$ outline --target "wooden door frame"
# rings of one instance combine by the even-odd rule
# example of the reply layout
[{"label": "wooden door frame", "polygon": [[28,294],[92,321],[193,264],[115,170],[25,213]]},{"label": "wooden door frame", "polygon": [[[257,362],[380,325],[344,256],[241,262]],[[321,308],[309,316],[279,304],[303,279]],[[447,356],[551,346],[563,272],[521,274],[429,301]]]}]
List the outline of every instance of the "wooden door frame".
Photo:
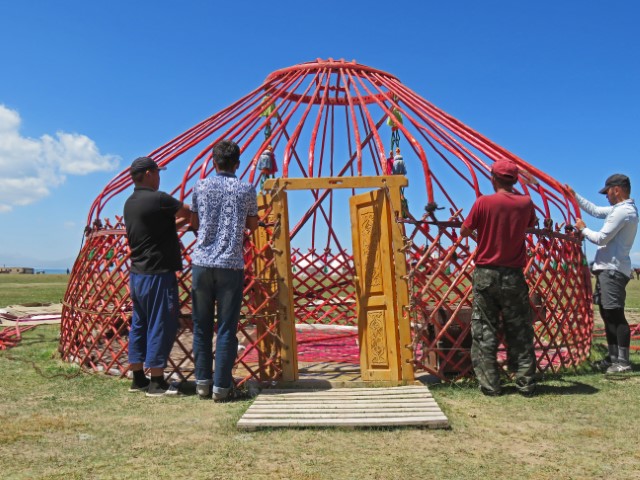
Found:
[{"label": "wooden door frame", "polygon": [[[392,211],[392,221],[401,216],[401,188],[408,186],[408,179],[402,175],[386,176],[336,177],[302,178],[285,178],[269,179],[264,182],[263,189],[271,198],[274,216],[279,226],[274,232],[272,240],[278,274],[278,299],[281,306],[280,313],[281,336],[284,342],[282,354],[283,366],[283,382],[298,381],[297,348],[293,302],[293,285],[289,231],[288,205],[286,190],[367,189],[387,189]],[[400,345],[401,377],[403,381],[414,381],[414,375],[409,314],[409,296],[403,234],[401,228],[392,228],[393,253],[395,266],[396,308],[398,315],[398,336]]]}]

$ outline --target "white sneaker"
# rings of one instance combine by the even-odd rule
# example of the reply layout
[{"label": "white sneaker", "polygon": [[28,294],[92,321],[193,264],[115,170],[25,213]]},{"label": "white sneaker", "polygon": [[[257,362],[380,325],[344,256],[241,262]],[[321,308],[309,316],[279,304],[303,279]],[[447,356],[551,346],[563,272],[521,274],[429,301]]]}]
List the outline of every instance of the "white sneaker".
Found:
[{"label": "white sneaker", "polygon": [[630,364],[626,364],[618,363],[618,362],[611,365],[611,366],[607,368],[606,373],[610,374],[617,373],[627,373],[632,371],[631,365]]},{"label": "white sneaker", "polygon": [[220,387],[216,387],[214,386],[212,390],[213,399],[219,401],[227,399],[229,396],[231,389],[231,387],[227,388]]},{"label": "white sneaker", "polygon": [[211,385],[209,384],[197,384],[196,387],[196,392],[198,396],[202,399],[207,399],[211,398],[212,395],[211,390]]}]

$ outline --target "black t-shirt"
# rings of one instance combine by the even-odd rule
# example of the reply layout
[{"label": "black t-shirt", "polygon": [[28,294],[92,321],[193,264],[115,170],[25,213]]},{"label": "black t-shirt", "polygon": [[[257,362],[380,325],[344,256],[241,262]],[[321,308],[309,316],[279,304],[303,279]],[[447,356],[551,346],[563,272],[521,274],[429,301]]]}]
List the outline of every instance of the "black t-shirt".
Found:
[{"label": "black t-shirt", "polygon": [[135,273],[150,274],[182,270],[181,251],[176,229],[176,221],[175,214],[182,206],[182,202],[161,191],[157,191],[144,187],[137,187],[125,203],[124,210],[124,218],[128,240],[131,252],[131,272]]}]

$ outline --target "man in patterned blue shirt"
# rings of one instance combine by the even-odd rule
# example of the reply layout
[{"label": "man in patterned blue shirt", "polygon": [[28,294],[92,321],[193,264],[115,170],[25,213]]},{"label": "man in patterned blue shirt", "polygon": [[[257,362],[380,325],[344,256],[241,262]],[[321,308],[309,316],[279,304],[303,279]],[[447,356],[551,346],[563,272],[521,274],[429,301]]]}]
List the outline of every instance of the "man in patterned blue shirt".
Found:
[{"label": "man in patterned blue shirt", "polygon": [[[244,272],[243,243],[246,230],[254,231],[258,224],[256,191],[252,185],[239,181],[235,174],[239,166],[240,149],[237,144],[229,140],[222,140],[213,147],[213,158],[217,175],[199,180],[193,190],[191,225],[197,232],[197,239],[192,255],[193,353],[195,358],[196,390],[201,398],[213,397],[217,400],[227,399],[232,387],[232,370],[237,354],[237,328],[243,296]],[[213,357],[212,352],[212,342],[214,323],[214,313],[217,309],[218,323],[215,362],[215,375],[212,380]]]}]

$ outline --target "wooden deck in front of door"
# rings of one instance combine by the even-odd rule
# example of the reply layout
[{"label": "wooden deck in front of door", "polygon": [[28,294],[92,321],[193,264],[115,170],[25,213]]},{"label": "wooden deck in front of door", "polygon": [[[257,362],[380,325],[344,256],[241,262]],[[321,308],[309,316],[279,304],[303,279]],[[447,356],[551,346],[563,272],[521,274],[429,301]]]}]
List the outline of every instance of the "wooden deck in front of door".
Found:
[{"label": "wooden deck in front of door", "polygon": [[262,391],[239,421],[237,427],[244,430],[253,430],[259,428],[324,427],[341,427],[354,428],[412,426],[431,428],[449,428],[449,422],[426,386],[404,386],[384,388],[334,388],[326,390],[278,389]]}]

